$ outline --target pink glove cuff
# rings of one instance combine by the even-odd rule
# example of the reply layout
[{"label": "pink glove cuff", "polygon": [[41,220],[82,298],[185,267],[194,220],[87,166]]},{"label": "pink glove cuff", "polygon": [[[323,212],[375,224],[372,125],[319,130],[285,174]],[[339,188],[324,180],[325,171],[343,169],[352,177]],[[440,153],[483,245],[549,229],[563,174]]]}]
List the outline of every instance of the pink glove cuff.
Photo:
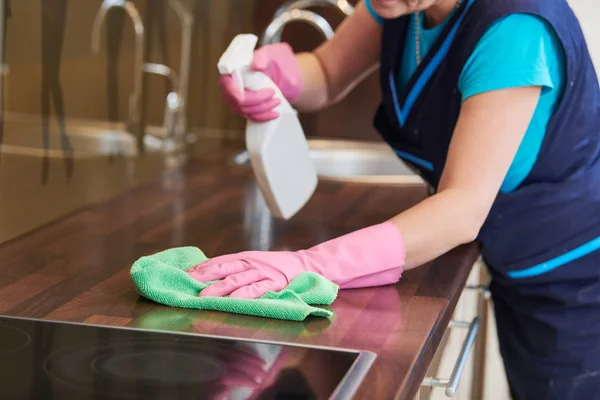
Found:
[{"label": "pink glove cuff", "polygon": [[394,284],[400,279],[405,261],[405,250],[403,237],[397,226],[393,222],[389,221],[384,223],[365,228],[323,243],[306,250],[298,252],[308,266],[306,269],[319,273],[339,285],[343,289]]},{"label": "pink glove cuff", "polygon": [[256,298],[271,290],[278,291],[284,288],[298,275],[303,272],[315,272],[339,285],[342,289],[378,286],[394,284],[401,278],[405,256],[404,241],[398,228],[391,221],[360,230],[326,242],[306,250],[295,252],[282,251],[278,252],[266,252],[252,251],[216,257],[187,271],[193,278],[202,282],[222,280],[201,291],[201,296],[222,296],[226,295],[239,298]]}]

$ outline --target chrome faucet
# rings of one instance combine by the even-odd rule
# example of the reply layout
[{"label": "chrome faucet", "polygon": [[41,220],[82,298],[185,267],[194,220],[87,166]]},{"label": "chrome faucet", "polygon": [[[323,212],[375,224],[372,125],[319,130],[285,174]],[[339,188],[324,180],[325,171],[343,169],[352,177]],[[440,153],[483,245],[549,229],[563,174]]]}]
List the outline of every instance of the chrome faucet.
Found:
[{"label": "chrome faucet", "polygon": [[325,40],[330,39],[335,34],[329,23],[321,16],[311,11],[296,9],[291,9],[281,13],[279,16],[275,17],[267,27],[260,41],[261,46],[269,44],[276,43],[281,41],[281,34],[284,27],[289,23],[295,21],[302,21],[308,23],[319,30]]},{"label": "chrome faucet", "polygon": [[281,33],[284,27],[289,23],[295,21],[304,21],[317,28],[325,40],[330,39],[334,33],[330,25],[323,17],[316,13],[303,9],[311,7],[332,7],[336,8],[346,16],[350,16],[354,11],[354,7],[346,0],[289,0],[277,9],[270,24],[267,27],[261,40],[261,45],[273,43],[281,41]]},{"label": "chrome faucet", "polygon": [[187,103],[189,87],[189,79],[191,59],[192,39],[194,19],[190,12],[183,6],[179,0],[168,0],[168,3],[175,13],[180,23],[182,31],[182,44],[179,76],[176,74],[173,69],[163,64],[149,63],[144,63],[142,68],[144,72],[158,75],[165,77],[170,81],[172,89],[167,95],[166,100],[163,125],[167,141],[165,142],[166,150],[169,151],[182,149],[186,142],[188,129],[187,122]]},{"label": "chrome faucet", "polygon": [[182,31],[181,35],[182,39],[180,68],[178,86],[178,90],[173,90],[177,94],[178,102],[178,115],[176,123],[178,136],[187,134],[188,127],[187,122],[187,107],[188,99],[189,79],[191,62],[192,40],[194,19],[191,13],[183,6],[179,0],[169,0],[169,5],[175,12],[180,22]]},{"label": "chrome faucet", "polygon": [[138,146],[143,146],[143,121],[141,121],[141,109],[142,105],[144,70],[143,72],[144,56],[144,27],[142,19],[138,10],[134,4],[128,0],[104,0],[101,5],[93,21],[91,47],[94,54],[98,54],[100,50],[100,36],[103,24],[109,11],[119,8],[126,12],[132,21],[135,32],[134,76],[134,85],[133,92],[129,99],[129,112],[127,124],[127,130],[136,136],[138,141]]},{"label": "chrome faucet", "polygon": [[336,8],[342,12],[346,16],[350,16],[354,11],[354,7],[346,0],[289,0],[276,10],[274,14],[274,18],[278,17],[286,11],[293,9],[303,9],[311,7],[332,7]]},{"label": "chrome faucet", "polygon": [[143,72],[159,75],[168,79],[173,90],[167,95],[166,99],[163,126],[165,130],[166,139],[165,146],[167,151],[180,150],[184,144],[184,136],[186,131],[181,131],[181,120],[183,116],[184,109],[184,101],[180,94],[180,81],[174,71],[169,67],[162,64],[150,63],[145,63],[143,67]]}]

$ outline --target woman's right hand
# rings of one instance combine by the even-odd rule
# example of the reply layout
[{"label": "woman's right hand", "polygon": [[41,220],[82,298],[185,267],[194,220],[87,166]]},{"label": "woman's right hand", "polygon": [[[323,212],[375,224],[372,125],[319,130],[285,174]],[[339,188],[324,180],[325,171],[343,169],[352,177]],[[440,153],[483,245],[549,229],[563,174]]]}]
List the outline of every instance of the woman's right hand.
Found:
[{"label": "woman's right hand", "polygon": [[[278,87],[286,99],[291,102],[299,96],[302,90],[301,71],[296,56],[290,46],[286,43],[277,43],[264,46],[255,51],[251,68],[267,75]],[[220,80],[220,87],[225,100],[229,107],[235,112],[250,120],[258,122],[264,122],[275,119],[280,115],[274,110],[281,102],[278,98],[274,97],[275,91],[270,88],[254,91],[244,90],[244,93],[240,93],[239,88],[233,79],[231,75],[221,75]]]},{"label": "woman's right hand", "polygon": [[[313,51],[295,55],[288,43],[280,43],[263,46],[255,51],[252,68],[262,72],[271,78],[294,108],[300,112],[312,112],[320,110],[339,101],[360,82],[376,69],[379,61],[382,28],[370,14],[363,1],[359,1],[353,14],[344,20],[335,31],[335,35]],[[278,118],[278,113],[274,110],[281,102],[274,97],[274,91],[270,89],[240,92],[231,76],[223,75],[220,79],[221,89],[227,103],[233,111],[252,121],[263,122]]]}]

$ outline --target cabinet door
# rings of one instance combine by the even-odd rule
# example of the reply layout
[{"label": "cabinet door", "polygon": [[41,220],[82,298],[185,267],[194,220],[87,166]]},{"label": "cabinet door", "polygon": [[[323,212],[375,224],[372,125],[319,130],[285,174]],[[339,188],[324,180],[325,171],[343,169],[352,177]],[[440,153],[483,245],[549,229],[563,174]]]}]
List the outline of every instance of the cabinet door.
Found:
[{"label": "cabinet door", "polygon": [[[484,361],[486,346],[485,311],[486,301],[478,290],[464,289],[453,314],[453,321],[470,323],[476,316],[481,319],[476,342],[469,354],[466,365],[462,373],[457,390],[452,399],[469,400],[482,398],[484,371]],[[448,327],[428,372],[427,376],[442,379],[449,379],[458,360],[468,332],[468,327]],[[417,398],[419,400],[441,400],[448,399],[443,388],[434,387],[434,388],[423,386]],[[486,274],[482,272],[482,267],[481,263],[476,263],[467,281],[467,286],[479,286],[487,283]]]}]

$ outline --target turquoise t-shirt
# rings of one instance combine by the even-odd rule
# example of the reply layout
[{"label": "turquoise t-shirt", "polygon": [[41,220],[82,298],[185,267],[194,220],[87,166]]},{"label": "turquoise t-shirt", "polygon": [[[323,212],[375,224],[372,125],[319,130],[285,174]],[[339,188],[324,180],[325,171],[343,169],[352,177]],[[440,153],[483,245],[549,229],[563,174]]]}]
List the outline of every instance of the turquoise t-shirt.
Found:
[{"label": "turquoise t-shirt", "polygon": [[[547,125],[557,106],[565,85],[566,77],[566,58],[560,41],[551,25],[541,18],[528,14],[514,14],[500,20],[491,26],[478,42],[473,52],[462,70],[458,85],[463,101],[470,97],[483,92],[525,86],[542,86],[542,92],[536,109],[529,126],[501,187],[502,192],[507,193],[516,190],[530,173],[537,159],[546,130]],[[398,81],[400,87],[404,87],[416,69],[416,46],[415,27],[416,19],[413,14],[410,19]],[[420,28],[421,55],[422,60],[430,49],[450,19],[451,15],[441,24],[428,30],[424,25]],[[383,19],[375,13],[370,4],[370,0],[364,0],[367,8],[378,22],[383,24]],[[426,23],[423,15],[420,22]]]}]

